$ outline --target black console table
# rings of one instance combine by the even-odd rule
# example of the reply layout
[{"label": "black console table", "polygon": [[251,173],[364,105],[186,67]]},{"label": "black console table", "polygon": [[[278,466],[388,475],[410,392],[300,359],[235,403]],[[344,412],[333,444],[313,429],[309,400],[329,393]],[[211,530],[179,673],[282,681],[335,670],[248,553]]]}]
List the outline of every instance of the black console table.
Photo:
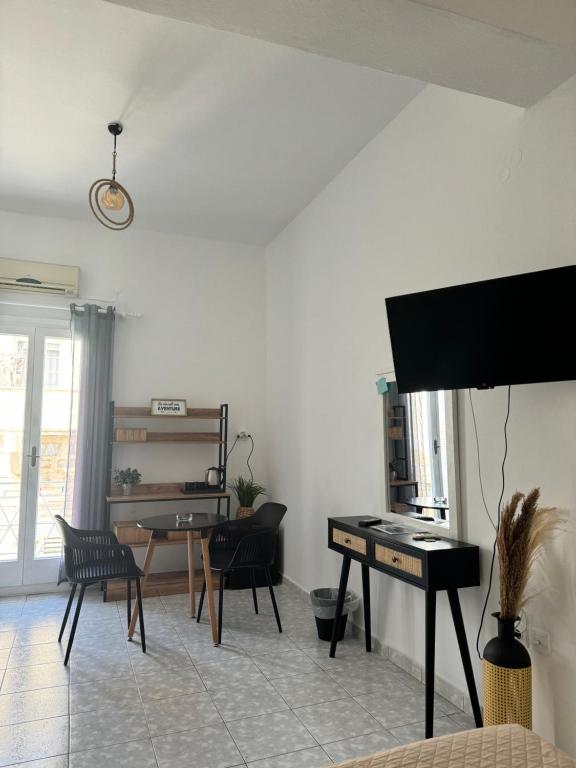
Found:
[{"label": "black console table", "polygon": [[361,563],[362,574],[366,651],[371,652],[371,625],[369,569],[373,568],[425,591],[425,736],[430,739],[433,735],[436,604],[436,593],[443,590],[447,592],[476,726],[482,728],[482,719],[461,610],[458,593],[459,588],[479,586],[479,547],[445,538],[431,542],[413,540],[412,533],[393,535],[367,527],[360,527],[361,516],[328,518],[328,547],[343,555],[334,629],[330,649],[330,658],[335,656],[338,632],[352,558]]}]

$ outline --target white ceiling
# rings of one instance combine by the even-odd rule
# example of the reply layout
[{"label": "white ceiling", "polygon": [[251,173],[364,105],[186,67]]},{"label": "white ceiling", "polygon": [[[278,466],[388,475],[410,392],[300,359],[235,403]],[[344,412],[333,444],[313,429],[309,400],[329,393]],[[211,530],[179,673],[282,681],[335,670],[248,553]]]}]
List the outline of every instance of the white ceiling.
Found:
[{"label": "white ceiling", "polygon": [[403,75],[523,106],[530,106],[576,72],[576,0],[109,0],[109,2],[282,44],[349,62]]},{"label": "white ceiling", "polygon": [[2,0],[0,7],[0,208],[24,213],[91,220],[86,193],[92,180],[110,174],[112,140],[105,127],[113,118],[122,120],[126,128],[119,140],[118,179],[131,191],[136,209],[135,227],[258,244],[268,243],[423,87],[420,82],[254,39],[144,13],[100,0]]}]

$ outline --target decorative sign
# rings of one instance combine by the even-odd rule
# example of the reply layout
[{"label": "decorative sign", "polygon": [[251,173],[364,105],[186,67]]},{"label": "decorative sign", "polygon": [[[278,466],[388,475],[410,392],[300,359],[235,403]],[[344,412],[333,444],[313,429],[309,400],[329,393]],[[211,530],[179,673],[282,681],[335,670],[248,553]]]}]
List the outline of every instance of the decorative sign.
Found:
[{"label": "decorative sign", "polygon": [[187,416],[187,404],[185,399],[151,399],[151,415],[156,416]]}]

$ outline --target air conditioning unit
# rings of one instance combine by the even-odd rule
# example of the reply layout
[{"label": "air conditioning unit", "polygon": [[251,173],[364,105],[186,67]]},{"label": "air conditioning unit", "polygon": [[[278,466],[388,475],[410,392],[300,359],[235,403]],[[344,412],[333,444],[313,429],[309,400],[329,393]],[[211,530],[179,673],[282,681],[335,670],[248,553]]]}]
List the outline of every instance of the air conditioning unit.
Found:
[{"label": "air conditioning unit", "polygon": [[30,292],[77,297],[79,293],[79,275],[80,271],[78,267],[0,258],[0,290],[6,290],[24,292]]}]

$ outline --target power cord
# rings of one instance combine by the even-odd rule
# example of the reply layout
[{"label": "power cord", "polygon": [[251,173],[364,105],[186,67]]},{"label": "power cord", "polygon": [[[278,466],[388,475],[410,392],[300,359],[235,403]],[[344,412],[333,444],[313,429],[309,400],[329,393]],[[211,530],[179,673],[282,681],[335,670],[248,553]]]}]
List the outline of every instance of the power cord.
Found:
[{"label": "power cord", "polygon": [[511,398],[511,387],[509,384],[507,395],[507,407],[506,416],[504,424],[504,441],[505,445],[504,454],[501,466],[501,470],[502,486],[498,504],[496,530],[492,551],[488,588],[483,606],[480,623],[476,639],[476,650],[479,659],[482,659],[480,648],[480,639],[486,612],[491,592],[497,547],[497,538],[501,520],[501,508],[505,490],[505,466],[508,453],[508,438],[507,431],[510,414]]},{"label": "power cord", "polygon": [[471,388],[468,391],[474,429],[476,447],[477,463],[479,482],[482,500],[485,512],[491,524],[495,531],[498,530],[490,514],[486,500],[483,483],[481,464],[480,445],[475,411]]},{"label": "power cord", "polygon": [[[248,470],[252,481],[254,480],[254,475],[250,463],[250,459],[252,456],[255,448],[255,444],[254,440],[250,434],[246,435],[243,432],[243,437],[245,437],[251,441],[251,447],[250,451],[246,460]],[[240,438],[240,435],[237,435],[231,447],[226,456],[226,462],[234,449]]]},{"label": "power cord", "polygon": [[246,461],[248,469],[250,474],[251,480],[252,482],[254,479],[253,472],[250,463],[250,459],[253,453],[255,448],[255,444],[253,439],[251,435],[248,435],[249,440],[250,438],[251,444],[251,449],[249,453]]}]

